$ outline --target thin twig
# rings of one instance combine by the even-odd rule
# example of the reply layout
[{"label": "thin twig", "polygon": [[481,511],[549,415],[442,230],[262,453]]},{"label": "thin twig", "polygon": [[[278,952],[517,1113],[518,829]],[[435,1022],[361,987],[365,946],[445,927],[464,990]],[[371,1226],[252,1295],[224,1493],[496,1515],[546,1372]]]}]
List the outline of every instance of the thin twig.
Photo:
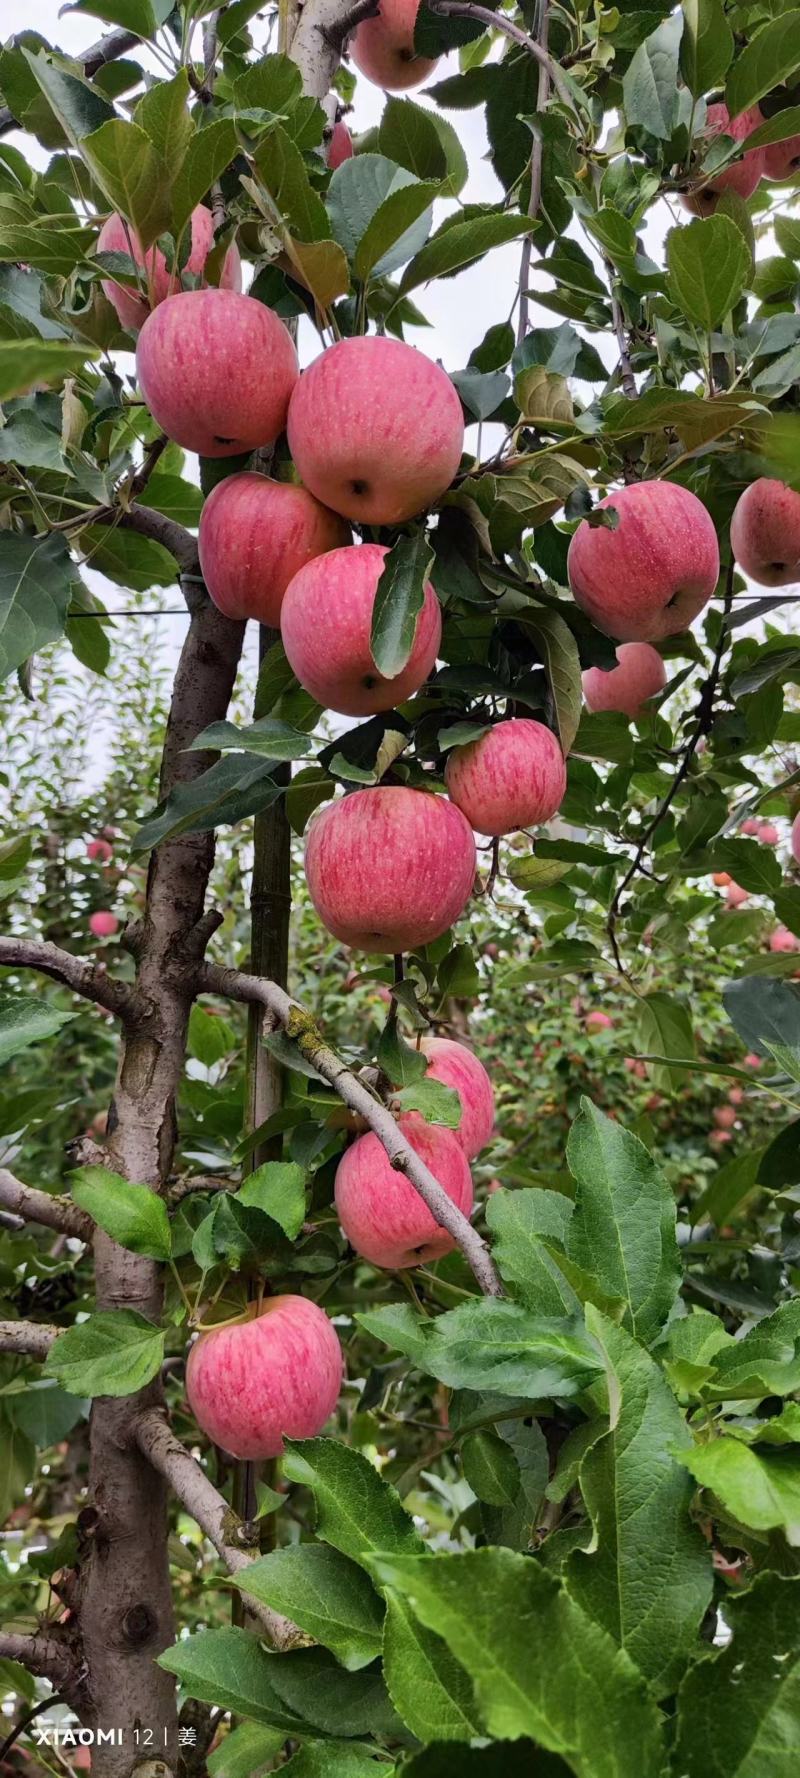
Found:
[{"label": "thin twig", "polygon": [[393,1167],[404,1174],[440,1225],[449,1233],[462,1252],[484,1294],[497,1297],[503,1294],[502,1284],[486,1244],[402,1134],[390,1111],[327,1045],[312,1017],[275,982],[231,969],[203,963],[198,973],[198,990],[240,1001],[261,1004],[271,1011],[304,1057],[332,1087],[349,1108],[359,1114],[384,1147]]},{"label": "thin twig", "polygon": [[39,1224],[88,1242],[91,1238],[94,1226],[91,1219],[66,1197],[45,1192],[25,1185],[5,1168],[0,1168],[0,1206],[27,1221]]},{"label": "thin twig", "polygon": [[[112,31],[74,58],[82,66],[84,75],[89,78],[110,62],[126,54],[128,50],[137,47],[141,41],[140,34],[124,29],[117,29]],[[0,112],[0,136],[20,126],[10,109],[4,107]]]},{"label": "thin twig", "polygon": [[609,260],[605,258],[604,263],[609,277],[612,319],[619,352],[619,361],[620,381],[624,394],[628,399],[636,400],[638,392],[631,361],[623,313],[618,294],[618,278],[615,269]]},{"label": "thin twig", "polygon": [[[521,343],[528,331],[528,297],[532,244],[531,235],[527,234],[522,243],[519,283],[519,309],[517,335],[517,344]],[[543,136],[539,133],[534,136],[530,165],[530,193],[527,213],[532,220],[536,218],[541,204],[543,160]],[[549,0],[539,0],[536,30],[536,40],[547,55],[549,36]],[[539,65],[537,93],[537,117],[545,110],[550,93],[550,68],[542,61]]]},{"label": "thin twig", "polygon": [[133,987],[109,975],[104,966],[75,956],[48,942],[0,936],[0,968],[33,969],[59,982],[80,996],[101,1006],[127,1022],[134,1018],[142,1009],[140,998]]},{"label": "thin twig", "polygon": [[326,44],[338,54],[342,53],[348,40],[359,24],[378,15],[380,7],[380,0],[358,0],[342,18],[332,25],[321,25],[317,27]]},{"label": "thin twig", "polygon": [[502,12],[495,12],[470,0],[428,0],[429,11],[442,16],[457,16],[472,19],[504,33],[512,40],[527,51],[548,73],[559,99],[571,111],[576,115],[576,104],[558,66],[537,41],[518,26]]}]

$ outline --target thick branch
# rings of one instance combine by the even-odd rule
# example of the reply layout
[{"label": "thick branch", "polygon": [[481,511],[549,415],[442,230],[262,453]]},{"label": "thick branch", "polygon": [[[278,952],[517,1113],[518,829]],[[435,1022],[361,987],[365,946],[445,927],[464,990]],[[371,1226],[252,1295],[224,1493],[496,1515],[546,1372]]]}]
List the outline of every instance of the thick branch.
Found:
[{"label": "thick branch", "polygon": [[178,565],[179,577],[200,577],[199,559],[196,539],[181,525],[167,516],[136,502],[125,509],[118,507],[108,507],[92,517],[92,524],[117,524],[123,529],[129,529],[158,542],[172,554]]},{"label": "thick branch", "polygon": [[57,1326],[21,1321],[0,1321],[0,1352],[30,1356],[40,1361],[44,1360],[51,1346],[61,1331]]},{"label": "thick branch", "polygon": [[105,966],[75,956],[51,943],[12,937],[0,937],[0,967],[33,969],[63,984],[79,995],[101,1006],[127,1022],[134,1018],[139,1008],[138,997],[133,987],[108,975]]},{"label": "thick branch", "polygon": [[[82,66],[85,75],[90,78],[106,64],[123,56],[130,49],[137,47],[141,41],[140,37],[134,32],[122,29],[114,29],[74,59]],[[9,108],[2,108],[0,112],[0,136],[19,126]]]},{"label": "thick branch", "polygon": [[25,1185],[6,1169],[0,1167],[0,1206],[29,1222],[33,1222],[87,1242],[91,1239],[94,1226],[90,1218],[64,1196],[50,1194]]},{"label": "thick branch", "polygon": [[546,71],[561,102],[575,114],[575,102],[558,66],[537,41],[518,26],[502,12],[495,12],[470,0],[428,0],[429,10],[442,16],[457,16],[472,19],[504,33],[512,40],[527,51]]},{"label": "thick branch", "polygon": [[0,1631],[0,1659],[15,1661],[26,1667],[32,1674],[49,1679],[56,1688],[61,1689],[75,1677],[74,1664],[67,1649],[54,1639],[42,1634],[25,1634]]},{"label": "thick branch", "polygon": [[[258,1555],[248,1545],[247,1528],[213,1485],[197,1461],[173,1433],[163,1411],[152,1407],[138,1415],[133,1427],[133,1434],[142,1453],[166,1480],[175,1494],[214,1546],[230,1574],[235,1576],[250,1566]],[[301,1634],[293,1623],[268,1607],[248,1597],[248,1611],[256,1619],[274,1647],[284,1649],[296,1644]]]},{"label": "thick branch", "polygon": [[324,1041],[311,1016],[276,983],[231,969],[207,964],[202,966],[198,978],[199,989],[232,999],[265,1005],[276,1017],[305,1058],[336,1091],[349,1108],[359,1114],[381,1142],[393,1166],[405,1175],[442,1228],[446,1229],[461,1250],[484,1294],[495,1296],[503,1295],[502,1285],[485,1242],[403,1136],[391,1113]]},{"label": "thick branch", "polygon": [[353,27],[354,0],[305,0],[291,47],[291,57],[302,73],[304,93],[323,102],[328,97],[332,80],[339,63],[343,39]]},{"label": "thick branch", "polygon": [[343,51],[350,37],[359,24],[377,15],[380,7],[380,0],[355,0],[355,4],[351,5],[345,13],[336,23],[326,28],[318,26],[327,43],[340,55]]}]

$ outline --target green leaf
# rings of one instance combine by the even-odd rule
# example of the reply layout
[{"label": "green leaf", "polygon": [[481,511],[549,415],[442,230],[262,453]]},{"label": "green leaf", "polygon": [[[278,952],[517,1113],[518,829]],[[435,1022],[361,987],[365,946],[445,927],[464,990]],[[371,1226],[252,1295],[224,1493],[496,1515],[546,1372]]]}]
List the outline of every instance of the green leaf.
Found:
[{"label": "green leaf", "polygon": [[682,0],[684,26],[680,52],[680,65],[684,80],[694,98],[698,98],[721,84],[733,58],[734,46],[733,35],[720,0]]},{"label": "green leaf", "polygon": [[80,370],[86,360],[96,360],[100,355],[99,351],[88,344],[69,344],[53,340],[19,338],[8,342],[0,342],[0,402],[25,394],[39,384],[56,382]]},{"label": "green leaf", "polygon": [[176,1675],[188,1696],[283,1730],[284,1737],[302,1726],[294,1710],[282,1703],[274,1687],[275,1658],[264,1651],[256,1637],[239,1628],[205,1629],[180,1641],[157,1657],[158,1665]]},{"label": "green leaf", "polygon": [[241,1591],[291,1618],[309,1635],[332,1651],[345,1669],[355,1671],[367,1665],[381,1653],[384,1608],[363,1568],[335,1549],[322,1544],[302,1544],[275,1550],[235,1576],[235,1583]]},{"label": "green leaf", "polygon": [[164,1201],[145,1185],[133,1184],[111,1171],[99,1166],[82,1167],[70,1176],[70,1186],[74,1202],[121,1246],[132,1252],[141,1254],[165,1262],[172,1252],[169,1219]]},{"label": "green leaf", "polygon": [[764,1055],[767,1043],[784,1044],[791,1049],[800,1048],[800,990],[789,982],[748,976],[726,983],[722,995],[725,1011],[748,1049]]},{"label": "green leaf", "polygon": [[485,215],[443,224],[411,261],[402,277],[399,287],[401,294],[434,278],[447,276],[479,259],[492,248],[506,243],[532,231],[537,224],[519,214],[492,212]]},{"label": "green leaf", "polygon": [[183,831],[208,831],[222,824],[237,822],[275,802],[283,793],[283,786],[276,783],[270,772],[271,762],[242,753],[232,753],[224,756],[198,778],[176,786],[165,800],[156,807],[135,834],[132,849],[134,855],[150,850]]},{"label": "green leaf", "polygon": [[446,156],[436,124],[435,114],[422,108],[411,100],[390,96],[385,104],[378,131],[378,144],[382,155],[408,171],[418,179],[441,181],[447,172]]},{"label": "green leaf", "polygon": [[32,655],[63,634],[69,605],[71,583],[75,572],[64,539],[57,533],[38,539],[5,531],[0,536],[0,680],[6,678]]},{"label": "green leaf", "polygon": [[377,669],[387,680],[396,677],[407,663],[413,646],[418,617],[424,602],[425,589],[434,555],[423,531],[418,531],[409,536],[400,538],[385,558],[379,579],[373,608],[370,642],[370,650]]},{"label": "green leaf", "polygon": [[774,896],[782,886],[781,865],[773,850],[754,840],[734,838],[716,841],[713,850],[715,868],[728,871],[737,883],[751,893]]},{"label": "green leaf", "polygon": [[501,1507],[512,1505],[518,1493],[520,1484],[520,1469],[513,1450],[506,1440],[489,1428],[470,1434],[463,1442],[461,1448],[462,1467],[466,1479],[478,1499],[490,1505]]},{"label": "green leaf", "polygon": [[[482,1390],[529,1399],[553,1396],[573,1397],[587,1388],[601,1367],[595,1350],[588,1341],[578,1319],[546,1319],[509,1300],[470,1300],[419,1327],[425,1344],[417,1361],[422,1369],[451,1387]],[[380,1332],[381,1310],[361,1319],[370,1332]]]},{"label": "green leaf", "polygon": [[579,1299],[560,1267],[558,1248],[563,1248],[573,1207],[572,1203],[560,1193],[533,1188],[512,1191],[498,1190],[487,1200],[486,1221],[492,1236],[493,1256],[504,1280],[515,1287],[513,1294],[537,1314],[549,1317],[577,1314],[580,1309]]},{"label": "green leaf", "polygon": [[754,1399],[791,1394],[800,1388],[800,1299],[794,1298],[762,1320],[743,1337],[717,1352],[704,1392],[711,1399]]},{"label": "green leaf", "polygon": [[8,1418],[2,1403],[0,1403],[0,1519],[5,1524],[12,1510],[24,1500],[26,1491],[34,1475],[36,1467],[36,1447],[21,1428]]},{"label": "green leaf", "polygon": [[658,1366],[629,1334],[588,1306],[586,1324],[602,1348],[606,1362],[611,1413],[608,1433],[593,1442],[580,1465],[579,1482],[594,1530],[590,1553],[575,1551],[564,1568],[566,1589],[588,1615],[604,1627],[648,1679],[657,1698],[672,1693],[696,1644],[699,1627],[712,1596],[713,1579],[709,1548],[688,1515],[690,1492],[674,1450],[692,1442],[684,1418]]},{"label": "green leaf", "polygon": [[668,1066],[670,1057],[679,1057],[686,1060],[694,1057],[696,1052],[693,1028],[687,1008],[672,995],[663,991],[655,991],[639,999],[637,1025],[639,1048],[650,1056],[661,1055],[666,1059],[663,1066],[651,1064],[651,1078],[656,1089],[666,1093],[679,1090],[683,1083],[683,1076]]},{"label": "green leaf", "polygon": [[674,130],[678,112],[678,81],[680,48],[683,20],[677,15],[664,21],[636,49],[623,79],[623,102],[625,118],[629,125],[638,125],[657,140],[669,142]]},{"label": "green leaf", "polygon": [[422,1051],[408,1044],[401,1035],[395,1022],[392,1018],[383,1029],[377,1048],[377,1059],[379,1066],[393,1085],[404,1088],[423,1079],[427,1070],[428,1062]]},{"label": "green leaf", "polygon": [[[282,126],[273,127],[259,147],[255,159],[260,181],[269,193],[279,218],[302,243],[320,241],[331,238],[331,226],[327,212],[321,198],[311,185],[307,168],[301,152]],[[344,166],[355,164],[349,160]]]},{"label": "green leaf", "polygon": [[724,1651],[708,1655],[693,1666],[679,1691],[677,1720],[678,1740],[675,1770],[689,1778],[792,1778],[797,1758],[797,1723],[800,1712],[800,1580],[766,1572],[740,1597],[728,1591],[723,1610],[734,1636]]},{"label": "green leaf", "polygon": [[713,215],[670,230],[667,236],[668,293],[686,318],[707,333],[719,327],[743,294],[750,271],[750,251],[741,231],[731,219],[723,215]]},{"label": "green leaf", "polygon": [[566,1251],[611,1295],[625,1302],[625,1325],[645,1344],[651,1343],[667,1319],[677,1297],[681,1279],[675,1228],[676,1217],[674,1196],[644,1145],[584,1099],[580,1112],[572,1126],[567,1145],[567,1162],[577,1184],[575,1210],[569,1226]]},{"label": "green leaf", "polygon": [[196,1003],[192,1007],[189,1020],[188,1041],[188,1053],[206,1067],[213,1066],[238,1047],[240,1040],[230,1023],[224,1018],[204,1009]]},{"label": "green leaf", "polygon": [[114,1310],[94,1313],[59,1336],[49,1350],[44,1368],[45,1374],[56,1378],[69,1393],[83,1397],[106,1396],[123,1397],[143,1389],[159,1371],[164,1355],[164,1332],[133,1310]]},{"label": "green leaf", "polygon": [[395,1096],[396,1100],[403,1112],[416,1111],[427,1121],[454,1130],[458,1128],[461,1121],[462,1109],[458,1093],[437,1080],[423,1079],[404,1086]]},{"label": "green leaf", "polygon": [[528,610],[517,620],[532,638],[545,665],[558,733],[564,755],[569,753],[579,727],[583,700],[580,661],[576,640],[566,622],[556,611],[542,609]]},{"label": "green leaf", "polygon": [[72,145],[81,153],[83,139],[106,123],[115,119],[114,107],[89,82],[66,70],[57,60],[50,60],[43,54],[33,54],[22,46],[22,53],[34,78]]},{"label": "green leaf", "polygon": [[726,84],[725,99],[730,115],[735,117],[752,106],[775,87],[788,81],[800,66],[800,10],[791,10],[773,19],[754,34],[751,40],[736,57]]},{"label": "green leaf", "polygon": [[6,1405],[11,1419],[16,1427],[27,1436],[38,1449],[45,1450],[63,1441],[85,1413],[85,1404],[67,1393],[48,1379],[42,1378],[34,1382],[26,1375],[22,1394],[7,1397]]},{"label": "green leaf", "polygon": [[317,1535],[340,1552],[367,1566],[366,1557],[378,1550],[416,1554],[423,1546],[411,1519],[406,1513],[395,1490],[381,1477],[362,1453],[332,1440],[316,1438],[297,1443],[288,1440],[282,1468],[289,1480],[309,1487],[315,1497]]},{"label": "green leaf", "polygon": [[377,1750],[369,1746],[342,1742],[337,1744],[328,1740],[321,1742],[307,1742],[280,1768],[282,1776],[287,1773],[288,1778],[393,1778],[396,1769],[394,1765],[376,1757]]},{"label": "green leaf", "polygon": [[739,1523],[758,1531],[781,1529],[792,1546],[800,1546],[800,1451],[795,1448],[764,1453],[746,1445],[736,1438],[721,1436],[678,1456],[700,1486],[715,1494],[726,1512]]},{"label": "green leaf", "polygon": [[132,225],[143,249],[147,250],[167,228],[170,220],[169,194],[160,158],[148,135],[137,124],[114,118],[86,137],[81,146],[82,154],[113,207]]},{"label": "green leaf", "polygon": [[272,761],[293,761],[304,757],[313,749],[313,742],[309,737],[290,725],[272,716],[264,716],[242,730],[229,721],[214,722],[192,741],[190,751],[207,751],[252,753]]},{"label": "green leaf", "polygon": [[384,1673],[392,1702],[409,1729],[419,1740],[468,1741],[482,1734],[482,1721],[475,1703],[472,1682],[444,1641],[421,1624],[405,1599],[390,1592],[388,1596],[383,1651]]},{"label": "green leaf", "polygon": [[[134,122],[148,137],[170,177],[181,164],[194,132],[194,123],[188,110],[190,87],[186,68],[181,68],[172,79],[154,82],[137,103],[134,113]],[[150,501],[152,481],[148,486],[148,505]]]},{"label": "green leaf", "polygon": [[211,1778],[258,1778],[280,1750],[285,1739],[283,1732],[252,1721],[243,1721],[223,1738],[208,1757],[207,1766]]},{"label": "green leaf", "polygon": [[237,1195],[239,1202],[262,1211],[278,1224],[290,1240],[294,1240],[300,1232],[306,1213],[306,1180],[303,1168],[293,1162],[272,1161],[262,1164],[244,1182]]},{"label": "green leaf", "polygon": [[472,1678],[488,1733],[500,1737],[529,1736],[544,1748],[560,1753],[578,1778],[659,1778],[663,1757],[658,1711],[628,1656],[569,1599],[552,1576],[534,1558],[498,1548],[422,1557],[378,1555],[372,1564],[378,1579],[402,1594],[425,1627],[439,1635]]},{"label": "green leaf", "polygon": [[[354,277],[364,283],[374,273],[375,277],[385,276],[407,262],[419,249],[428,236],[432,220],[431,203],[439,193],[438,185],[431,182],[416,182],[411,175],[401,181],[402,168],[395,172],[392,190],[373,215],[361,238],[353,259]],[[363,157],[357,157],[343,164],[358,166]]]},{"label": "green leaf", "polygon": [[76,0],[67,10],[98,18],[109,24],[120,26],[142,38],[152,37],[160,25],[164,23],[172,9],[171,0]]},{"label": "green leaf", "polygon": [[74,1013],[61,1012],[40,998],[0,992],[0,1065],[29,1046],[52,1036],[75,1017]]},{"label": "green leaf", "polygon": [[219,117],[194,133],[184,157],[174,176],[171,194],[171,212],[172,232],[178,237],[188,223],[193,211],[207,194],[235,156],[237,144],[236,131],[232,119]]},{"label": "green leaf", "polygon": [[466,942],[455,946],[449,951],[438,965],[437,974],[437,991],[442,1001],[451,998],[472,998],[479,992],[480,980],[472,947]]}]

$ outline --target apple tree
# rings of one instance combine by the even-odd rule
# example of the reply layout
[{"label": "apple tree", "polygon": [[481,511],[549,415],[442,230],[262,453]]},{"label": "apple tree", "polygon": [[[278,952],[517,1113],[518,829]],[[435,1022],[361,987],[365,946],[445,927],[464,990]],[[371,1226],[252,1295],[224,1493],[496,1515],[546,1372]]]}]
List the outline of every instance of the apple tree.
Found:
[{"label": "apple tree", "polygon": [[[785,620],[799,577],[800,12],[781,4],[483,6],[470,0],[230,0],[77,0],[109,32],[77,58],[25,29],[0,51],[0,660],[9,689],[8,826],[2,837],[0,1359],[4,1765],[140,1773],[427,1778],[532,1772],[544,1778],[790,1778],[800,1751],[800,1314],[798,1310],[800,826],[796,806],[800,647]],[[745,1101],[761,1108],[753,1138],[712,1173],[688,1165],[657,1109],[685,1118],[709,1082],[727,1094],[715,1123],[721,1150]],[[146,601],[181,600],[182,645],[170,688],[141,641]],[[425,351],[426,303],[460,314],[480,290],[467,363]],[[464,147],[485,129],[493,186],[479,202]],[[92,729],[93,681],[111,686],[117,739]],[[514,1093],[492,1071],[500,1022],[513,1033]],[[42,708],[51,778],[33,809]],[[539,1139],[541,1081],[563,1139]],[[377,124],[358,120],[368,88],[384,89]]]}]

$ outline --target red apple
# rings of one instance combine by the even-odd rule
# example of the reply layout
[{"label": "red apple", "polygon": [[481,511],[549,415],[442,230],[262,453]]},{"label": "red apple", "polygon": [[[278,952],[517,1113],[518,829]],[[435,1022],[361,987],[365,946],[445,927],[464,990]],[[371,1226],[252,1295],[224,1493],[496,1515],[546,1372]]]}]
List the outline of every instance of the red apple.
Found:
[{"label": "red apple", "polygon": [[743,1059],[743,1066],[755,1070],[761,1067],[762,1058],[756,1053],[752,1052],[748,1052]]},{"label": "red apple", "polygon": [[102,838],[95,838],[88,843],[86,851],[87,858],[93,862],[108,863],[113,857],[113,849],[109,842]]},{"label": "red apple", "polygon": [[714,872],[712,880],[715,885],[719,887],[727,887],[732,883],[732,879],[729,873],[724,871]]},{"label": "red apple", "polygon": [[744,1091],[742,1087],[738,1086],[733,1086],[729,1091],[727,1096],[731,1105],[736,1106],[742,1103],[744,1096]]},{"label": "red apple", "polygon": [[499,722],[476,740],[451,750],[444,773],[449,795],[477,832],[495,837],[547,821],[558,811],[566,791],[566,767],[561,747],[555,735],[540,722],[525,718],[515,718]]},{"label": "red apple", "polygon": [[732,1140],[732,1133],[728,1130],[716,1128],[709,1133],[708,1141],[711,1146],[720,1147],[728,1143]]},{"label": "red apple", "polygon": [[780,926],[771,933],[769,940],[769,948],[771,953],[792,953],[799,949],[797,937],[784,926]]},{"label": "red apple", "polygon": [[800,170],[800,135],[796,135],[769,146],[764,150],[764,177],[770,183],[793,182]]},{"label": "red apple", "polygon": [[290,396],[297,380],[297,357],[291,337],[275,313],[257,300],[230,290],[210,289],[179,293],[159,305],[146,319],[137,344],[136,358],[140,389],[156,422],[170,438],[187,449],[209,457],[229,457],[273,442],[284,428]]},{"label": "red apple", "polygon": [[278,627],[284,594],[292,577],[312,559],[349,542],[350,530],[340,516],[323,507],[306,490],[294,484],[278,482],[260,473],[244,472],[220,481],[206,500],[201,513],[198,540],[201,567],[209,594],[219,609],[231,619],[252,619],[271,627]]},{"label": "red apple", "polygon": [[729,907],[735,908],[744,904],[749,898],[749,893],[739,885],[732,881],[727,888],[726,903]]},{"label": "red apple", "polygon": [[619,640],[656,640],[685,630],[713,595],[719,575],[719,551],[715,529],[708,511],[691,491],[671,482],[653,480],[634,483],[608,495],[600,504],[601,508],[615,507],[619,521],[615,531],[581,522],[570,543],[568,559],[569,580],[575,599],[599,628]]},{"label": "red apple", "polygon": [[486,1195],[492,1195],[503,1188],[502,1183],[498,1178],[494,1177],[486,1185]]},{"label": "red apple", "polygon": [[780,843],[780,835],[778,830],[771,821],[759,824],[757,837],[761,843],[774,846]]},{"label": "red apple", "polygon": [[414,49],[414,32],[420,0],[381,0],[377,15],[359,24],[352,38],[349,53],[354,64],[369,81],[390,93],[417,86],[427,79],[437,65],[437,60],[417,56]]},{"label": "red apple", "polygon": [[88,924],[91,934],[98,938],[105,938],[113,936],[118,930],[119,922],[116,916],[109,911],[97,911],[90,915]]},{"label": "red apple", "polygon": [[[456,1246],[451,1236],[439,1226],[417,1192],[401,1172],[394,1168],[376,1135],[368,1131],[351,1145],[338,1165],[335,1182],[335,1201],[341,1227],[354,1250],[373,1264],[390,1270],[404,1269],[437,1260]],[[454,1132],[427,1122],[414,1112],[400,1118],[397,1126],[455,1204],[468,1216],[474,1203],[472,1181],[466,1156]]]},{"label": "red apple", "polygon": [[429,1060],[427,1077],[453,1089],[458,1093],[462,1108],[461,1120],[456,1134],[468,1158],[473,1158],[490,1139],[494,1126],[494,1096],[489,1075],[474,1053],[464,1044],[445,1038],[427,1034],[421,1038],[420,1047]]},{"label": "red apple", "polygon": [[[682,200],[684,207],[697,216],[707,216],[713,212],[722,193],[729,189],[745,199],[752,195],[764,174],[765,166],[765,150],[756,149],[746,153],[731,165],[721,170],[696,190],[685,195]],[[754,106],[732,119],[723,101],[708,105],[705,132],[710,142],[723,133],[742,142],[763,123],[764,119],[758,107]]]},{"label": "red apple", "polygon": [[440,936],[461,914],[471,894],[476,867],[475,840],[462,813],[446,798],[403,786],[379,786],[351,793],[316,813],[308,827],[305,866],[311,899],[324,925],[338,940],[362,951],[396,953],[412,950]]},{"label": "red apple", "polygon": [[[150,295],[138,295],[131,287],[103,279],[102,290],[114,307],[122,326],[132,333],[141,328],[151,309],[181,289],[180,274],[170,274],[162,252],[154,245],[143,251],[137,235],[121,216],[113,214],[104,223],[98,238],[97,250],[122,253],[132,257],[138,267],[146,267]],[[196,276],[202,274],[214,241],[213,219],[209,210],[200,204],[191,216],[191,249],[184,270]],[[226,254],[220,278],[220,287],[237,291],[241,290],[241,263],[237,247],[233,244]]]},{"label": "red apple", "polygon": [[741,826],[741,834],[745,836],[754,837],[758,835],[762,824],[757,818],[750,817],[746,819]]},{"label": "red apple", "polygon": [[759,585],[774,587],[790,585],[800,580],[800,494],[776,479],[761,477],[751,484],[740,497],[734,510],[730,528],[731,549],[738,566]]},{"label": "red apple", "polygon": [[646,1064],[641,1060],[637,1058],[625,1057],[625,1068],[639,1079],[647,1079],[647,1071]]},{"label": "red apple", "polygon": [[790,840],[793,857],[796,863],[800,864],[800,812],[794,818],[792,825]]},{"label": "red apple", "polygon": [[371,525],[398,525],[427,508],[448,488],[459,465],[463,445],[464,425],[460,399],[442,368],[411,346],[390,337],[369,336],[344,339],[321,354],[301,376],[290,402],[288,433],[290,450],[302,481],[320,501],[349,518]]},{"label": "red apple", "polygon": [[616,650],[618,666],[607,671],[596,666],[582,672],[583,696],[589,711],[619,711],[631,717],[637,716],[645,703],[662,691],[667,681],[666,669],[662,658],[652,646],[645,642],[622,643]]},{"label": "red apple", "polygon": [[736,1122],[736,1107],[732,1104],[716,1106],[712,1113],[715,1125],[721,1129],[732,1129]]},{"label": "red apple", "polygon": [[314,1302],[297,1295],[279,1295],[249,1306],[246,1319],[208,1330],[191,1348],[186,1367],[186,1391],[189,1404],[200,1427],[214,1443],[238,1459],[263,1460],[281,1454],[284,1436],[301,1439],[318,1434],[333,1411],[342,1386],[343,1362],[339,1341],[330,1319]]},{"label": "red apple", "polygon": [[345,123],[341,120],[337,120],[334,125],[328,149],[327,161],[329,169],[334,170],[346,160],[354,156],[354,147],[352,137]]},{"label": "red apple", "polygon": [[386,679],[376,667],[370,646],[373,611],[388,550],[384,545],[365,544],[337,549],[308,563],[290,580],[281,609],[281,634],[287,658],[302,686],[326,709],[350,715],[368,715],[397,707],[422,686],[435,664],[442,634],[441,609],[432,584],[425,585],[423,606],[417,618],[412,649],[406,664],[394,678]]},{"label": "red apple", "polygon": [[591,1011],[587,1014],[584,1022],[587,1033],[591,1035],[613,1027],[614,1019],[599,1009]]}]

